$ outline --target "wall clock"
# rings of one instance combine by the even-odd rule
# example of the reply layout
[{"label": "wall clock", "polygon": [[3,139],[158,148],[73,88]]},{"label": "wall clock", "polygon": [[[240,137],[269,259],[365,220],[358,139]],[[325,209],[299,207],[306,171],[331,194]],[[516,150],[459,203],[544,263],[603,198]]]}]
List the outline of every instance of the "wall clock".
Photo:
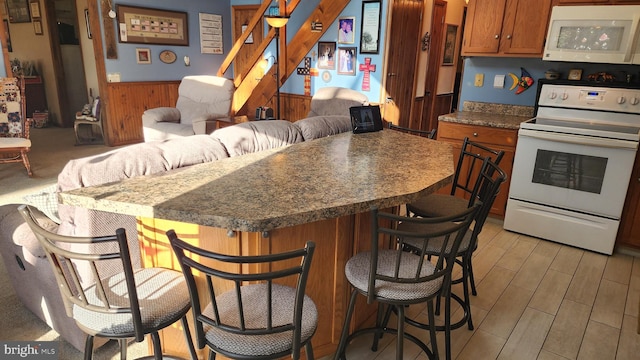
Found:
[{"label": "wall clock", "polygon": [[165,50],[161,52],[160,51],[159,57],[162,62],[169,64],[175,62],[177,58],[176,53],[170,50]]}]

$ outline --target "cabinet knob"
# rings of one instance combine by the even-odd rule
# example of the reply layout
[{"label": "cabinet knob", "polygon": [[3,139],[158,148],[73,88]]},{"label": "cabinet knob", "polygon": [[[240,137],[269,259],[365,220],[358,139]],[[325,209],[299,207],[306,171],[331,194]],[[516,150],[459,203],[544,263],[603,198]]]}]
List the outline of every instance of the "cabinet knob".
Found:
[{"label": "cabinet knob", "polygon": [[495,34],[494,37],[495,39],[499,39],[499,34]]},{"label": "cabinet knob", "polygon": [[512,37],[512,35],[510,34],[506,36],[507,39],[511,39]]},{"label": "cabinet knob", "polygon": [[474,137],[478,137],[478,133],[476,132],[474,132],[473,135]]}]

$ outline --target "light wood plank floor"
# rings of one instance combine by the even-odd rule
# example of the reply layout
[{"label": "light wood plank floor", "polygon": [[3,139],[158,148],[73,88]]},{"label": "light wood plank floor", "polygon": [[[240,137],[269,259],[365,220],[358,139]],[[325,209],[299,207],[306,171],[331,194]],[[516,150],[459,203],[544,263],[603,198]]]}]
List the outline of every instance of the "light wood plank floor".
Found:
[{"label": "light wood plank floor", "polygon": [[[478,295],[472,298],[472,314],[475,327],[471,332],[466,326],[452,331],[452,357],[459,360],[508,359],[529,359],[552,360],[575,359],[594,360],[621,359],[640,359],[640,336],[636,332],[640,291],[640,258],[615,252],[612,257],[502,230],[502,222],[492,219],[487,221],[479,240],[479,247],[474,256],[473,263]],[[395,358],[395,336],[386,333],[377,352],[370,352],[371,336],[363,336],[354,340],[347,349],[347,359],[370,359],[383,360]],[[404,359],[427,359],[426,355],[410,341],[405,341]],[[416,318],[426,319],[426,306],[413,306],[406,312]],[[407,330],[427,342],[428,332],[407,326]],[[440,359],[444,358],[444,334],[438,333]],[[460,307],[454,309],[453,320],[460,318]],[[461,285],[454,285],[454,292],[461,294]]]}]

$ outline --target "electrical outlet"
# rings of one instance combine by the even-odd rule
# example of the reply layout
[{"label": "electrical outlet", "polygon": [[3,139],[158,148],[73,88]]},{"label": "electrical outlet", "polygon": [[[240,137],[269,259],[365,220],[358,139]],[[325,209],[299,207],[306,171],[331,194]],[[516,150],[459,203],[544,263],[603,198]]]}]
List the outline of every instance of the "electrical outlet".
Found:
[{"label": "electrical outlet", "polygon": [[496,75],[495,74],[493,87],[496,88],[504,88],[505,80],[505,75]]},{"label": "electrical outlet", "polygon": [[482,87],[483,85],[484,78],[484,74],[482,73],[477,73],[475,76],[474,86],[478,87]]}]

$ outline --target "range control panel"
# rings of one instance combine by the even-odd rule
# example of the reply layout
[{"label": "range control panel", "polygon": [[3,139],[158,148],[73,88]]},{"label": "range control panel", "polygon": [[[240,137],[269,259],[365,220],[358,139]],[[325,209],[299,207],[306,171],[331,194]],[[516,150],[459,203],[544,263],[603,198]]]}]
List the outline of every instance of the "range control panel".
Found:
[{"label": "range control panel", "polygon": [[611,88],[603,87],[576,85],[578,86],[566,85],[543,84],[539,95],[538,106],[557,107],[575,109],[587,109],[591,110],[633,113],[640,114],[640,89]]}]

